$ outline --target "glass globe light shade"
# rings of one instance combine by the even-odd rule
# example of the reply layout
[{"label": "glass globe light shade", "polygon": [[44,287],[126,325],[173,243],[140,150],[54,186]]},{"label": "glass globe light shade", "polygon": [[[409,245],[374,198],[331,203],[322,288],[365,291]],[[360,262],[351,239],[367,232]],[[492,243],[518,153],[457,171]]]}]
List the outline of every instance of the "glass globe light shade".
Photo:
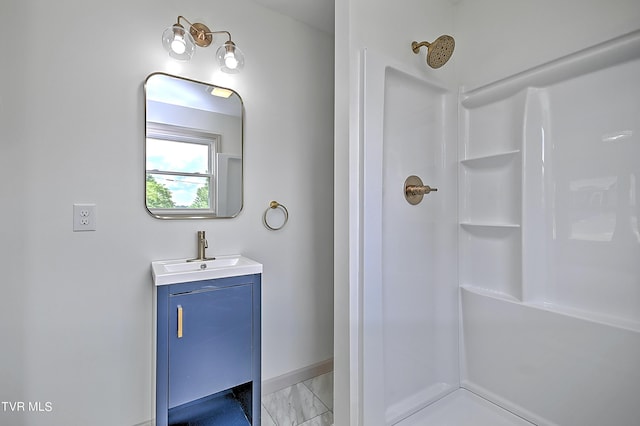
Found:
[{"label": "glass globe light shade", "polygon": [[244,55],[240,49],[231,41],[228,41],[218,49],[216,54],[217,60],[223,72],[232,74],[234,73],[238,73],[244,68]]},{"label": "glass globe light shade", "polygon": [[190,60],[194,53],[196,46],[193,38],[189,31],[186,31],[182,25],[176,24],[173,26],[168,28],[163,32],[162,39],[163,46],[167,51],[171,57],[180,60]]}]

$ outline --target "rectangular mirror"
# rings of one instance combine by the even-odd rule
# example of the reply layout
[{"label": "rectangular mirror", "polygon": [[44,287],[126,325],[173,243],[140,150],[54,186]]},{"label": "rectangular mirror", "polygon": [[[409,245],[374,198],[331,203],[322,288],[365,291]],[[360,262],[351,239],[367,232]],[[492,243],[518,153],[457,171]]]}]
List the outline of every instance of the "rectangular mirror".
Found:
[{"label": "rectangular mirror", "polygon": [[145,205],[151,216],[162,219],[198,219],[235,217],[241,211],[243,203],[243,123],[244,109],[241,97],[233,90],[162,73],[153,73],[145,81]]}]

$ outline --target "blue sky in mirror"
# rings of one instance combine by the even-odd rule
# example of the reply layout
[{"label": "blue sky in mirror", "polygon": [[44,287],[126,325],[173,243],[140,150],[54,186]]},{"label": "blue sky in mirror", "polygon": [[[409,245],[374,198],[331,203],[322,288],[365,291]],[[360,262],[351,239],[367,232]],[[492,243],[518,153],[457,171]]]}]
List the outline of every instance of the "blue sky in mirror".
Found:
[{"label": "blue sky in mirror", "polygon": [[209,157],[208,146],[189,143],[183,143],[158,139],[148,138],[146,151],[147,153],[147,170],[158,170],[193,173],[207,173],[209,165],[208,158]]}]

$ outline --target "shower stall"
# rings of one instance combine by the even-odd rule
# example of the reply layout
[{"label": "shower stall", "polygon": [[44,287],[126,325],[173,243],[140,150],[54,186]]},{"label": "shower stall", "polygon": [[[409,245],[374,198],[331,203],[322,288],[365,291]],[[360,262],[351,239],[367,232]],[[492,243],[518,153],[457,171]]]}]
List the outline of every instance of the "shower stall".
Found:
[{"label": "shower stall", "polygon": [[[358,353],[361,425],[441,426],[550,425],[566,426],[638,426],[640,415],[640,107],[640,30],[471,91],[458,91],[415,72],[375,51],[367,50],[362,53],[362,128],[359,201],[361,226],[358,255],[361,266]],[[405,179],[414,175],[436,190],[414,205],[405,200]]]}]

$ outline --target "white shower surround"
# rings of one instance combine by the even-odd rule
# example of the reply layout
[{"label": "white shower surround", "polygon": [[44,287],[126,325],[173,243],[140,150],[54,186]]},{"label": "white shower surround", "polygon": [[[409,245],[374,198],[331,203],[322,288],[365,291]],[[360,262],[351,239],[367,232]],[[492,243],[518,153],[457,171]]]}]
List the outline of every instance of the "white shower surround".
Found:
[{"label": "white shower surround", "polygon": [[[363,190],[363,255],[364,275],[362,323],[363,327],[363,425],[394,424],[459,387],[458,355],[458,296],[456,272],[456,215],[450,213],[456,210],[457,157],[455,144],[445,142],[455,140],[456,94],[441,84],[408,71],[401,65],[375,52],[363,52],[365,94],[364,105]],[[425,184],[437,188],[438,192],[427,194],[419,205],[411,205],[404,199],[404,180],[411,175],[420,176]]]},{"label": "white shower surround", "polygon": [[460,239],[460,272],[463,339],[461,385],[540,425],[635,425],[640,417],[640,373],[637,368],[640,357],[640,235],[638,231],[640,159],[640,32],[634,32],[468,93],[461,93],[460,126]]},{"label": "white shower surround", "polygon": [[[638,187],[637,178],[640,173],[640,31],[628,35],[460,95],[459,116],[459,185],[449,173],[452,141],[450,103],[446,88],[401,70],[403,66],[368,51],[364,69],[364,187],[362,355],[363,425],[394,424],[461,386],[538,425],[635,425],[640,414],[637,397],[640,393],[640,251]],[[417,217],[398,201],[399,183],[407,175],[421,173],[448,180],[434,184],[449,188],[413,208],[424,209]],[[417,127],[426,134],[418,137],[410,126],[421,121],[391,113],[393,105],[402,99],[385,96],[398,89],[398,78],[406,82],[404,101],[418,107],[428,105],[426,118],[439,117],[445,120]],[[449,232],[450,194],[458,190],[458,250],[458,281],[455,266],[428,255],[446,252],[456,245]],[[445,337],[451,331],[450,312],[430,309],[450,306],[451,280],[460,285],[460,350]],[[462,407],[471,402],[457,391],[407,419],[407,425],[419,418],[427,425],[443,420],[439,407],[450,398]],[[390,331],[389,318],[422,320],[424,342],[412,342],[418,331]],[[416,363],[400,362],[395,349],[411,348],[423,358]],[[470,425],[493,424],[476,417]],[[399,283],[410,283],[398,294],[393,293]],[[460,371],[450,361],[460,355]],[[427,167],[415,173],[421,160]],[[423,304],[410,299],[411,291]],[[416,154],[405,158],[405,150]],[[523,421],[514,417],[513,425]]]}]

